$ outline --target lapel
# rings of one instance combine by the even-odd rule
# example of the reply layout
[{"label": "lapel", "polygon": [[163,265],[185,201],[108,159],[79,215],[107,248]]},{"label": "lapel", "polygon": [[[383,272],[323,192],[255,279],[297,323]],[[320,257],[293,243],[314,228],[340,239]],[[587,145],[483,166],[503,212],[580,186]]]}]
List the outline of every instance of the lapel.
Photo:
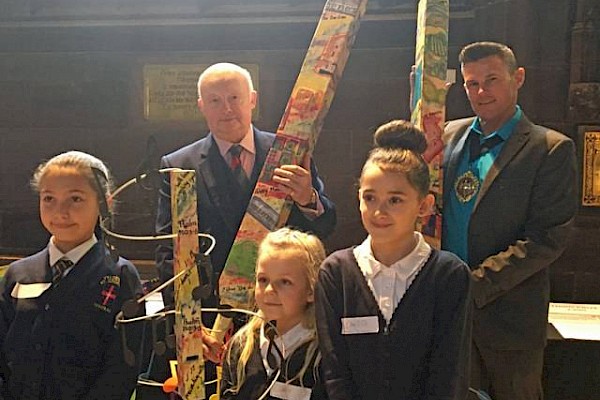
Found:
[{"label": "lapel", "polygon": [[220,153],[218,147],[214,141],[210,132],[205,139],[203,145],[200,149],[200,157],[196,169],[198,173],[196,185],[197,183],[198,203],[203,200],[201,195],[203,185],[209,199],[212,203],[216,212],[218,212],[222,219],[230,230],[235,231],[240,222],[236,220],[236,215],[235,208],[227,187],[229,168]]},{"label": "lapel", "polygon": [[492,184],[499,174],[520,151],[529,139],[529,135],[531,130],[531,122],[523,114],[513,132],[500,152],[494,163],[488,172],[482,184],[474,206],[473,211],[477,208],[482,199],[487,193]]},{"label": "lapel", "polygon": [[461,135],[454,147],[450,149],[450,152],[446,153],[446,159],[443,164],[447,165],[446,179],[445,180],[449,185],[453,186],[456,175],[456,170],[460,162],[464,147],[468,137],[469,136],[467,131],[473,120],[469,120],[464,126],[459,128],[456,132],[462,131]]},{"label": "lapel", "polygon": [[48,246],[41,251],[35,254],[30,257],[33,267],[28,274],[31,275],[31,279],[26,282],[21,283],[48,282],[52,282],[52,274],[49,262],[49,255]]},{"label": "lapel", "polygon": [[[202,145],[199,150],[199,161],[196,167],[198,173],[197,188],[198,193],[202,193],[202,185],[214,207],[228,227],[232,231],[237,231],[240,222],[239,217],[240,210],[236,203],[232,197],[228,183],[230,179],[229,167],[221,155],[211,133],[210,132],[203,141]],[[274,135],[253,128],[255,143],[255,161],[251,177],[251,181],[253,188],[256,183],[263,166],[265,159],[273,141]],[[197,201],[201,201],[200,196]]]}]

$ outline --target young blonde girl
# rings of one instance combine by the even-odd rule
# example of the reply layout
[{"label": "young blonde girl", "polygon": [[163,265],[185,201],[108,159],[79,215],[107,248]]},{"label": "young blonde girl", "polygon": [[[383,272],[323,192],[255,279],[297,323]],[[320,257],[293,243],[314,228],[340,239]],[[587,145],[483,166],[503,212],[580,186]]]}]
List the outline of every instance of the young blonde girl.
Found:
[{"label": "young blonde girl", "polygon": [[324,391],[318,380],[318,364],[320,357],[317,343],[314,310],[314,288],[319,266],[325,257],[325,251],[319,239],[315,236],[286,228],[267,234],[260,246],[257,261],[255,297],[259,315],[252,318],[232,339],[223,361],[223,377],[221,387],[221,399],[287,398],[284,393],[293,393],[303,399],[325,399]]},{"label": "young blonde girl", "polygon": [[330,399],[391,399],[395,400],[462,399],[466,398],[470,331],[470,274],[465,264],[452,254],[431,248],[415,228],[418,218],[428,216],[435,202],[429,191],[429,170],[421,155],[426,150],[426,141],[421,131],[405,121],[393,121],[378,128],[375,134],[375,147],[370,153],[361,173],[358,192],[362,223],[368,233],[366,240],[360,245],[335,252],[326,259],[320,271],[316,289],[317,324],[322,355],[323,380]]},{"label": "young blonde girl", "polygon": [[38,167],[32,179],[32,186],[39,194],[40,217],[43,225],[51,235],[48,245],[41,252],[12,263],[0,284],[0,397],[6,399],[58,399],[65,400],[88,399],[128,399],[135,386],[137,370],[124,362],[121,336],[115,328],[115,318],[124,301],[134,297],[142,288],[135,267],[121,257],[115,262],[110,258],[104,245],[96,236],[101,206],[110,192],[110,177],[108,169],[100,160],[86,153],[71,151],[56,156]]}]

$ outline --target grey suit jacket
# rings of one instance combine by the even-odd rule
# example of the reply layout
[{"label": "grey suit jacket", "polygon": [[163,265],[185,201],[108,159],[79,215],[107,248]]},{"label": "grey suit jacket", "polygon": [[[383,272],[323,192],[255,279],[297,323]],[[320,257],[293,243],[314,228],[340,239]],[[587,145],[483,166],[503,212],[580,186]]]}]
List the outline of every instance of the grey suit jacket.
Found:
[{"label": "grey suit jacket", "polygon": [[[549,287],[548,266],[559,257],[564,250],[577,208],[575,152],[572,140],[560,133],[532,123],[524,115],[504,146],[482,184],[470,218],[468,237],[469,265],[472,271],[482,267],[485,273],[483,278],[475,279],[473,293],[475,304],[473,338],[478,345],[498,349],[524,349],[539,348],[545,346]],[[445,204],[452,192],[457,168],[473,118],[448,122],[445,131],[446,148],[444,160]]]}]

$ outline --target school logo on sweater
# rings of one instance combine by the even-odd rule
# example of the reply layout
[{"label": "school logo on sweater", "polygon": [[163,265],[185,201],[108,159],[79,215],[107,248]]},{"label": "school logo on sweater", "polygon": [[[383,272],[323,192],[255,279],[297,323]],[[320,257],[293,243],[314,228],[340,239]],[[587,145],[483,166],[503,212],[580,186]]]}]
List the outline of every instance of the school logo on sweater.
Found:
[{"label": "school logo on sweater", "polygon": [[100,280],[99,284],[100,290],[97,296],[97,300],[93,306],[103,311],[108,313],[112,312],[112,304],[116,299],[118,295],[120,287],[120,275],[107,275]]}]

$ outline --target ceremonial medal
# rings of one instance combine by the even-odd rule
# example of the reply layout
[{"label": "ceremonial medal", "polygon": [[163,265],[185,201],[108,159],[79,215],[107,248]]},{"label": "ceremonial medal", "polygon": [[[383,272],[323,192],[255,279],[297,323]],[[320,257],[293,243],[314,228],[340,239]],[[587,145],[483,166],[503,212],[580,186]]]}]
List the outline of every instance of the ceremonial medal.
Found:
[{"label": "ceremonial medal", "polygon": [[478,191],[480,183],[478,178],[469,170],[456,179],[455,184],[455,191],[458,198],[460,202],[465,203],[469,202],[475,195]]}]

